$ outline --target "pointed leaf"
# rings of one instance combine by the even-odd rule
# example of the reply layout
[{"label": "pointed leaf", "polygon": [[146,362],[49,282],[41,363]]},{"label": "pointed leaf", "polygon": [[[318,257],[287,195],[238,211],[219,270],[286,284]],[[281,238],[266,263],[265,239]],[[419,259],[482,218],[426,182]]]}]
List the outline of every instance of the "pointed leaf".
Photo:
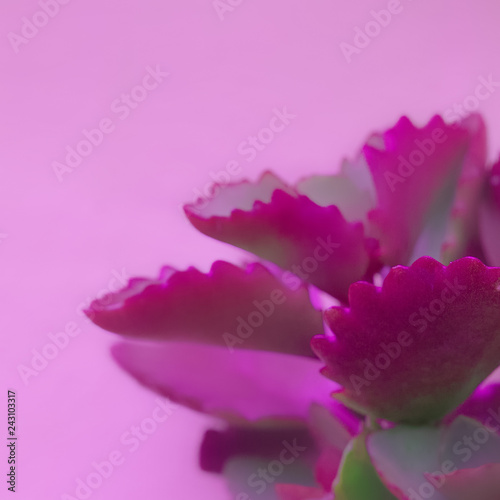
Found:
[{"label": "pointed leaf", "polygon": [[112,354],[119,365],[143,385],[166,397],[195,410],[217,416],[239,425],[250,422],[257,422],[267,425],[270,421],[281,420],[280,425],[295,425],[307,422],[311,404],[329,405],[329,392],[338,387],[332,382],[319,376],[320,361],[308,358],[260,351],[239,350],[231,353],[225,348],[194,344],[127,341],[119,343],[112,348]]},{"label": "pointed leaf", "polygon": [[356,283],[350,287],[350,308],[334,307],[326,311],[326,319],[335,337],[321,336],[312,339],[313,350],[327,363],[322,373],[343,385],[344,389],[335,396],[358,411],[391,421],[420,423],[439,419],[463,402],[474,390],[500,363],[500,268],[486,268],[479,260],[467,257],[454,262],[447,267],[428,257],[422,257],[409,268],[401,266],[393,268],[386,277],[381,288],[365,283]]},{"label": "pointed leaf", "polygon": [[213,264],[210,273],[204,274],[194,268],[190,268],[185,271],[176,271],[171,268],[164,268],[157,280],[133,278],[125,289],[93,302],[86,313],[98,326],[124,336],[160,340],[174,340],[222,345],[232,352],[236,349],[259,349],[313,357],[309,339],[315,334],[323,331],[321,313],[312,307],[306,287],[302,287],[292,290],[260,264],[251,264],[244,270],[226,262],[217,261]]},{"label": "pointed leaf", "polygon": [[[349,284],[362,278],[370,271],[377,254],[377,246],[374,240],[365,238],[362,223],[347,223],[337,207],[332,205],[324,207],[317,205],[305,196],[298,195],[293,189],[277,189],[270,194],[269,174],[265,174],[257,184],[243,183],[226,186],[221,194],[200,211],[196,206],[185,206],[186,214],[193,225],[204,234],[247,250],[289,271],[286,275],[288,282],[298,281],[291,273],[342,300],[346,300]],[[235,203],[233,210],[228,214],[226,198]],[[254,204],[249,209],[249,200],[254,196]],[[242,201],[238,202],[237,193]]]}]

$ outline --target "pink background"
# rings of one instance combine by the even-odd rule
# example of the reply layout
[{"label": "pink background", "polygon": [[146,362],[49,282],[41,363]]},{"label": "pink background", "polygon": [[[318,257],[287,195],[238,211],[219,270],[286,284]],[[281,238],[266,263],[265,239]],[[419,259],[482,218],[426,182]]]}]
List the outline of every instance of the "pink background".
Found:
[{"label": "pink background", "polygon": [[[16,52],[8,36],[20,34],[24,16],[30,19],[41,9],[36,0],[3,1],[0,22],[0,230],[0,241],[0,330],[5,340],[0,367],[4,387],[18,392],[18,499],[60,499],[63,493],[74,495],[76,479],[92,472],[92,462],[105,460],[114,449],[124,452],[125,462],[91,495],[91,499],[230,499],[224,480],[197,470],[198,444],[211,420],[181,408],[132,454],[120,443],[121,434],[151,415],[156,399],[115,366],[107,350],[115,337],[91,325],[76,309],[109,285],[114,273],[154,276],[164,263],[183,268],[194,263],[205,271],[214,258],[241,260],[241,252],[197,234],[185,220],[179,204],[195,200],[195,189],[203,190],[211,180],[210,173],[223,170],[232,159],[242,166],[240,177],[254,179],[268,167],[292,183],[304,174],[334,171],[343,156],[353,156],[369,132],[391,126],[403,113],[419,124],[472,96],[481,76],[500,81],[499,3],[494,0],[401,0],[402,11],[348,64],[340,48],[341,42],[353,43],[354,29],[373,19],[369,11],[387,8],[388,1],[316,0],[244,0],[221,20],[210,0],[145,0],[72,0]],[[115,127],[81,164],[59,182],[52,167],[54,161],[63,162],[67,145],[74,147],[83,138],[82,130],[95,128],[103,118],[111,118]],[[23,383],[18,373],[19,365],[30,365],[34,349],[39,351],[71,320],[82,330],[40,373]],[[237,151],[239,143],[268,125],[275,107],[297,115],[251,163]],[[123,121],[109,106],[143,80],[148,65],[170,73]],[[498,88],[479,105],[489,127],[491,158],[500,148],[500,92]],[[7,459],[0,457],[2,478]],[[8,494],[2,482],[0,498]]]}]

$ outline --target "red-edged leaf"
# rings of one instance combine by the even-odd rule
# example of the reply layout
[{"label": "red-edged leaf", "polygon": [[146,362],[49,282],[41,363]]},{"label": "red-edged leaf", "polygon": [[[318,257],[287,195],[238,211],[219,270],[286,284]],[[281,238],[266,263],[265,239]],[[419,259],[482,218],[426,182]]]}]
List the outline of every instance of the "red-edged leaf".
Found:
[{"label": "red-edged leaf", "polygon": [[357,283],[351,286],[349,296],[350,308],[335,307],[326,311],[326,319],[336,337],[319,336],[313,340],[313,349],[326,363],[323,373],[345,387],[336,396],[351,407],[377,417],[400,422],[421,422],[439,419],[463,402],[474,390],[500,363],[500,268],[487,268],[479,260],[469,257],[458,260],[446,267],[428,256],[418,260],[409,268],[401,266],[393,268],[385,278],[382,289],[367,283]]},{"label": "red-edged leaf", "polygon": [[185,271],[177,271],[165,267],[157,280],[134,278],[124,289],[93,302],[86,314],[100,327],[125,336],[146,339],[197,342],[226,346],[231,352],[235,349],[259,349],[308,356],[313,356],[309,345],[312,335],[323,331],[321,313],[312,307],[306,287],[302,287],[292,290],[260,264],[252,264],[243,269],[222,261],[213,263],[210,273],[204,274],[194,268],[190,268]]},{"label": "red-edged leaf", "polygon": [[[491,488],[498,484],[498,465],[500,465],[500,437],[484,428],[480,423],[465,417],[459,417],[451,425],[438,427],[397,426],[389,430],[372,433],[367,440],[367,449],[372,462],[380,477],[386,486],[399,500],[417,500],[428,498],[435,500],[469,500],[478,499],[498,500],[492,493]],[[478,482],[479,477],[486,482],[481,487]],[[460,494],[459,486],[464,488]],[[462,496],[467,491],[469,495]],[[454,496],[458,491],[460,496]]]},{"label": "red-edged leaf", "polygon": [[466,160],[472,133],[466,126],[446,125],[440,116],[435,116],[424,128],[416,128],[407,117],[401,118],[395,126],[384,133],[376,146],[372,142],[364,147],[363,152],[373,176],[377,195],[377,207],[369,213],[370,227],[370,234],[381,242],[381,253],[383,261],[388,265],[407,264],[414,251],[414,246],[433,213],[441,214],[446,228],[446,212],[453,202],[455,186]]},{"label": "red-edged leaf", "polygon": [[[348,223],[336,206],[319,206],[305,196],[299,195],[292,189],[283,187],[272,190],[276,183],[269,180],[275,177],[267,172],[256,184],[244,183],[229,185],[215,198],[202,208],[195,206],[186,206],[185,211],[191,223],[201,232],[217,239],[240,247],[274,263],[341,300],[346,300],[349,285],[365,276],[372,268],[377,252],[377,243],[365,237],[362,223]],[[293,283],[296,279],[288,273],[287,280]],[[231,212],[227,205],[233,206]]]},{"label": "red-edged leaf", "polygon": [[329,407],[329,393],[339,386],[319,375],[321,361],[308,358],[260,351],[238,350],[231,354],[226,348],[194,344],[127,341],[114,345],[112,353],[119,365],[143,385],[189,408],[225,419],[234,424],[242,425],[249,422],[267,425],[278,419],[281,425],[296,425],[301,422],[305,425],[308,420],[310,406],[314,403]]},{"label": "red-edged leaf", "polygon": [[463,120],[460,125],[470,132],[470,142],[457,185],[445,239],[442,245],[440,261],[446,264],[461,257],[469,255],[476,251],[475,247],[479,246],[479,236],[478,225],[479,211],[483,196],[484,186],[487,179],[486,165],[487,155],[486,126],[480,115],[474,114]]},{"label": "red-edged leaf", "polygon": [[490,172],[488,186],[487,184],[484,200],[480,212],[480,227],[481,239],[488,263],[495,266],[500,266],[500,159],[493,166]]},{"label": "red-edged leaf", "polygon": [[442,475],[434,476],[429,474],[429,479],[433,480],[435,484],[443,482],[440,488],[443,494],[448,498],[452,500],[469,500],[473,499],[488,500],[500,500],[500,463],[492,463],[475,468],[461,469],[447,476],[443,481]]}]

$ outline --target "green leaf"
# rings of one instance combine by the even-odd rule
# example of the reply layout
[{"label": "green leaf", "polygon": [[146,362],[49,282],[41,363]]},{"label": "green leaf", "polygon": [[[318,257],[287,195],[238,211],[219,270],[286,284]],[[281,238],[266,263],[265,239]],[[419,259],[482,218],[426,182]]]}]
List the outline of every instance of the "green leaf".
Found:
[{"label": "green leaf", "polygon": [[366,448],[366,440],[368,433],[365,432],[353,438],[346,448],[337,478],[334,483],[335,500],[397,500],[383,484],[375,469],[372,464]]},{"label": "green leaf", "polygon": [[[428,498],[435,500],[461,500],[465,496],[456,496],[456,492],[461,488],[461,495],[466,489],[457,487],[469,479],[472,491],[476,485],[472,481],[488,480],[488,484],[483,484],[483,491],[489,493],[496,483],[494,475],[499,469],[496,464],[500,464],[500,436],[473,419],[460,416],[448,426],[434,427],[415,427],[403,425],[387,430],[371,433],[366,440],[366,448],[372,462],[380,477],[387,487],[401,498],[413,500]],[[482,500],[490,497],[483,495],[467,497]]]}]

